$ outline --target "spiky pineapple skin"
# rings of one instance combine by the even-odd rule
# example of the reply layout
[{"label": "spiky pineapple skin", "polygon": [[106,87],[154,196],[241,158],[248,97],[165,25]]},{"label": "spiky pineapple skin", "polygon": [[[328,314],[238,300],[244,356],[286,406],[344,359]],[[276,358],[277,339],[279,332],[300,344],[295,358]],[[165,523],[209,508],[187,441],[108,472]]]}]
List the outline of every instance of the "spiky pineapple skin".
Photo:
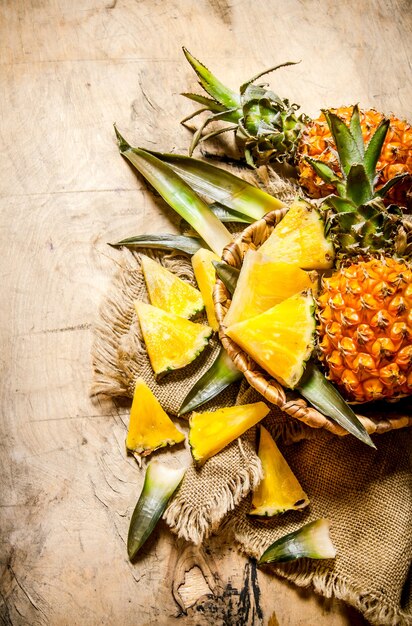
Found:
[{"label": "spiky pineapple skin", "polygon": [[[333,187],[325,183],[314,171],[305,158],[309,157],[323,161],[339,173],[340,169],[332,136],[323,112],[319,117],[309,122],[300,137],[297,152],[297,166],[299,174],[299,183],[311,197],[318,198],[325,197],[334,191]],[[412,126],[407,122],[391,115],[389,128],[377,166],[379,176],[376,186],[377,190],[397,174],[406,173],[412,176]],[[389,190],[387,201],[404,206],[412,207],[412,178],[408,178]],[[385,116],[374,109],[360,110],[360,119],[363,137],[367,143],[380,123]],[[353,106],[344,106],[330,110],[335,113],[348,125],[353,111]]]},{"label": "spiky pineapple skin", "polygon": [[347,400],[359,403],[400,397],[412,394],[412,269],[408,263],[388,257],[379,257],[352,263],[342,267],[331,276],[322,280],[322,291],[317,303],[319,357],[326,367],[328,378],[337,385]]}]

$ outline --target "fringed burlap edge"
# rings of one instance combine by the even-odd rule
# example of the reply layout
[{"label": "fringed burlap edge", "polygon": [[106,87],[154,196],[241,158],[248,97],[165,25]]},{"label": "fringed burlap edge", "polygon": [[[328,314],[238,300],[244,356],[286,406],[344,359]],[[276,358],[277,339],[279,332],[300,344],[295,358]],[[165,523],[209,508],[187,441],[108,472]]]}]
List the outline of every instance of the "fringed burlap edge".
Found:
[{"label": "fringed burlap edge", "polygon": [[[412,626],[412,617],[401,610],[398,606],[384,597],[377,591],[366,592],[360,587],[355,587],[346,577],[324,570],[310,570],[314,567],[309,560],[301,559],[299,564],[293,563],[268,567],[267,571],[277,575],[302,588],[311,588],[316,593],[326,598],[336,598],[348,604],[356,609],[374,626]],[[252,544],[246,551],[241,542],[235,539],[236,544],[241,552],[249,557],[258,558],[258,553],[253,551]]]},{"label": "fringed burlap edge", "polygon": [[[102,395],[113,397],[133,397],[136,379],[140,371],[149,368],[147,353],[139,325],[136,320],[133,304],[135,299],[148,301],[144,279],[139,260],[141,253],[161,261],[162,265],[180,278],[194,285],[190,259],[178,252],[157,252],[146,249],[134,252],[123,249],[106,298],[100,306],[99,317],[94,326],[94,342],[92,348],[93,379],[90,391],[91,396]],[[217,351],[217,341],[212,339],[205,353],[212,352],[207,361],[212,361]],[[193,374],[193,366],[189,365],[185,370],[188,377]],[[168,380],[177,379],[181,375],[169,375]],[[151,383],[156,379],[153,374]]]},{"label": "fringed burlap edge", "polygon": [[118,355],[122,337],[128,333],[133,322],[133,312],[126,296],[122,301],[118,297],[119,292],[127,293],[130,289],[131,274],[133,273],[133,281],[139,281],[143,284],[143,275],[139,272],[140,266],[138,259],[129,250],[123,250],[122,255],[118,262],[118,269],[114,276],[106,298],[101,304],[99,312],[99,317],[94,326],[94,341],[92,349],[93,370],[94,374],[90,392],[92,396],[101,394],[112,397],[126,396],[132,397],[130,388],[129,379],[120,365]]},{"label": "fringed burlap edge", "polygon": [[[261,462],[257,456],[251,457],[246,454],[243,448],[242,439],[238,439],[237,444],[245,464],[245,468],[237,472],[235,476],[214,493],[208,506],[200,510],[194,510],[190,503],[184,505],[177,499],[172,500],[163,517],[170,529],[181,537],[197,545],[201,543],[218,529],[224,517],[231,511],[247,496],[249,492],[257,487],[263,476]],[[186,479],[190,480],[190,472],[197,472],[192,466]]]},{"label": "fringed burlap edge", "polygon": [[346,578],[330,572],[314,572],[309,570],[310,564],[305,565],[304,571],[301,563],[299,572],[294,572],[292,566],[278,567],[274,568],[274,572],[280,577],[284,578],[302,588],[311,588],[317,593],[327,598],[335,597],[356,608],[363,616],[367,620],[375,626],[411,626],[412,620],[407,614],[400,610],[398,606],[384,598],[377,592],[365,593],[364,589],[354,587]]}]

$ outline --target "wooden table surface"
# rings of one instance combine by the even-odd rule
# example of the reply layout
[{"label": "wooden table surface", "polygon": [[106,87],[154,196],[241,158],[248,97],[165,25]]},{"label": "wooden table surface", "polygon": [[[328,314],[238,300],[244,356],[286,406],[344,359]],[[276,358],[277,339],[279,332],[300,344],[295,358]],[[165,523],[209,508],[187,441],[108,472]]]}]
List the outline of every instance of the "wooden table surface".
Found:
[{"label": "wooden table surface", "polygon": [[[213,597],[199,568],[183,573],[199,557],[161,525],[137,565],[128,563],[125,545],[129,518],[142,482],[136,464],[124,452],[127,405],[90,399],[92,326],[115,269],[118,253],[105,243],[138,233],[170,231],[170,216],[117,153],[112,126],[114,121],[134,143],[153,148],[185,152],[191,136],[178,122],[194,108],[178,94],[196,87],[194,76],[181,51],[182,44],[233,87],[264,68],[289,60],[302,60],[302,64],[281,70],[269,78],[272,88],[302,105],[303,111],[314,115],[321,107],[355,103],[411,118],[411,0],[287,0],[4,0],[0,3],[1,121],[0,125],[1,313],[1,486],[0,497],[1,566],[0,623],[30,625],[229,624],[345,626],[365,624],[361,616],[338,601],[326,600],[259,572],[219,536],[207,543],[206,561],[214,572]],[[183,616],[171,593],[173,581],[180,589],[187,614]]]}]

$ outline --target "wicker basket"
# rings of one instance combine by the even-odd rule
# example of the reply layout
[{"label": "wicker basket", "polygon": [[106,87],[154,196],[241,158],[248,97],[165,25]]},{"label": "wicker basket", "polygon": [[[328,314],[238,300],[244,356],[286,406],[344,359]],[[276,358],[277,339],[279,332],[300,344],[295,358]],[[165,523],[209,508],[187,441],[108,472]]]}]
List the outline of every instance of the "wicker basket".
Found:
[{"label": "wicker basket", "polygon": [[[223,321],[231,302],[231,296],[221,280],[217,279],[214,294],[215,311],[220,328],[219,334],[223,346],[230,356],[236,366],[244,375],[249,384],[259,392],[268,401],[278,406],[288,414],[314,428],[323,428],[337,435],[343,435],[348,434],[344,429],[315,409],[307,405],[306,401],[293,391],[286,390],[266,372],[232,340],[225,333],[226,328]],[[403,401],[390,403],[384,401],[362,405],[362,413],[359,417],[369,434],[380,433],[403,427],[412,426],[412,404],[410,398]],[[265,217],[249,226],[230,244],[225,248],[222,258],[225,262],[236,268],[241,269],[244,256],[248,249],[257,249],[269,236],[275,227],[286,214],[287,208],[269,212]]]}]

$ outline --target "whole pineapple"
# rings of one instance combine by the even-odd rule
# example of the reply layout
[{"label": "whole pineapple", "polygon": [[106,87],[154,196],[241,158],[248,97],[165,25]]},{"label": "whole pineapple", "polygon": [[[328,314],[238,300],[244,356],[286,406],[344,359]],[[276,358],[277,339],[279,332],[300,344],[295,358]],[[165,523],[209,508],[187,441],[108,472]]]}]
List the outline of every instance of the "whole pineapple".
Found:
[{"label": "whole pineapple", "polygon": [[317,302],[319,354],[329,377],[340,389],[347,399],[357,402],[365,402],[385,398],[394,398],[412,394],[412,269],[407,259],[412,257],[412,223],[405,218],[398,207],[384,207],[379,190],[375,190],[376,166],[390,123],[388,119],[380,122],[366,149],[363,142],[359,111],[354,107],[349,127],[333,112],[325,110],[324,115],[334,140],[341,168],[340,175],[323,163],[309,158],[313,168],[326,184],[336,188],[337,194],[332,194],[321,205],[326,211],[326,225],[337,251],[338,270],[330,276],[322,278],[322,290]]},{"label": "whole pineapple", "polygon": [[406,263],[389,257],[383,257],[355,263],[342,268],[331,277],[323,279],[323,292],[318,299],[318,332],[321,339],[319,344],[321,359],[329,369],[328,377],[343,391],[346,397],[357,402],[364,402],[412,394],[412,270]]},{"label": "whole pineapple", "polygon": [[[304,114],[297,115],[299,106],[281,98],[264,86],[253,83],[261,76],[278,68],[294,63],[285,63],[257,75],[242,85],[238,93],[227,88],[201,63],[184,49],[186,57],[198,76],[201,85],[210,97],[187,93],[183,95],[201,104],[202,108],[185,119],[184,122],[206,110],[211,112],[194,135],[190,151],[192,152],[198,143],[228,130],[234,130],[240,150],[249,166],[258,166],[272,161],[287,162],[296,166],[299,176],[299,183],[312,198],[326,197],[332,190],[331,186],[321,179],[308,164],[306,157],[318,159],[329,165],[338,173],[339,167],[330,130],[324,115],[312,120]],[[388,201],[412,207],[412,126],[403,120],[391,115],[390,125],[377,166],[377,189],[381,188],[395,176],[403,179],[387,194]],[[372,109],[360,111],[360,122],[364,141],[368,141],[384,117],[382,113]],[[214,121],[223,121],[231,124],[210,133],[203,132],[207,125]],[[343,120],[350,121],[352,107],[341,107],[334,110]]]}]

